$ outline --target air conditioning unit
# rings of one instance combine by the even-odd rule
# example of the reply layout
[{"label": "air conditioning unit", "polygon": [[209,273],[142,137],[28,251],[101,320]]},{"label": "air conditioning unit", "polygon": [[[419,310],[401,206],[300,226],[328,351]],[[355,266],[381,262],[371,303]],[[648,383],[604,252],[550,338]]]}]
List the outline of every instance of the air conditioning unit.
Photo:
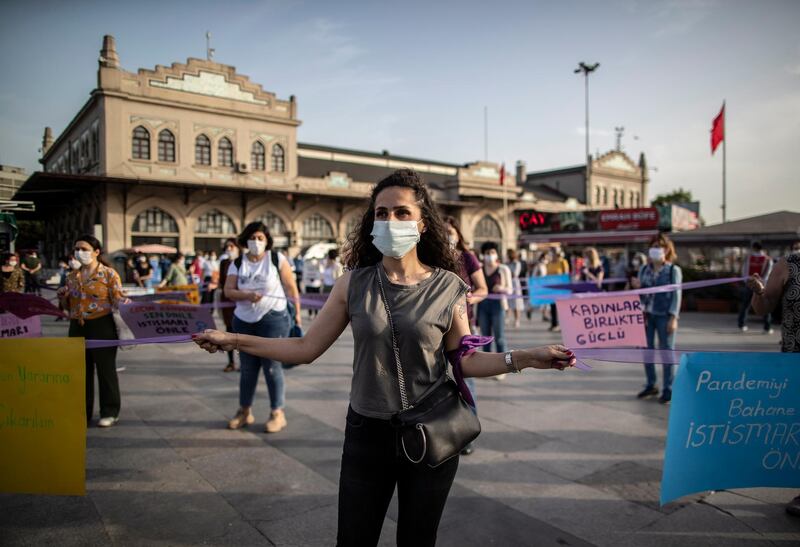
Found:
[{"label": "air conditioning unit", "polygon": [[249,173],[250,171],[247,164],[245,163],[237,163],[236,165],[236,169],[238,173]]}]

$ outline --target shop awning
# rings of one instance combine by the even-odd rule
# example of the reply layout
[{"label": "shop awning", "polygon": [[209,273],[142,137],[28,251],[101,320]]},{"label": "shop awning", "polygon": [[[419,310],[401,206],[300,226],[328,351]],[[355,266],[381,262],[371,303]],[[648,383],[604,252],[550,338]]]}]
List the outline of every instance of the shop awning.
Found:
[{"label": "shop awning", "polygon": [[560,233],[544,234],[522,234],[520,237],[520,243],[524,244],[537,243],[552,243],[556,242],[568,245],[608,244],[627,243],[645,243],[658,234],[658,230],[641,230],[637,231],[613,231],[591,232]]}]

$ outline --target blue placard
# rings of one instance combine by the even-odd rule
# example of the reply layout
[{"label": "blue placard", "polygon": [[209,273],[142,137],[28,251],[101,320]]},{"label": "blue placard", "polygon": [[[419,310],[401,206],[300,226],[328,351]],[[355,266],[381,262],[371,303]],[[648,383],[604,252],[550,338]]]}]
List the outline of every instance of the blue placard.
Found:
[{"label": "blue placard", "polygon": [[684,355],[673,388],[660,498],[662,505],[682,496],[702,491],[750,487],[800,487],[800,353],[691,353]]},{"label": "blue placard", "polygon": [[529,277],[528,281],[528,285],[530,304],[534,306],[544,305],[553,303],[552,295],[571,294],[570,290],[544,288],[547,285],[566,284],[570,282],[570,278],[569,274],[561,274],[559,275],[552,275],[533,277]]}]

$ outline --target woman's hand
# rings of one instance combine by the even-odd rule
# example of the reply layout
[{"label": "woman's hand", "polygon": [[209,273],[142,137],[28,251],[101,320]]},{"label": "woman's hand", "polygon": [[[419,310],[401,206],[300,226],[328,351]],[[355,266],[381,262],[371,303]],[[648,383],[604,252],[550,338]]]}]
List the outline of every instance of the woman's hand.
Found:
[{"label": "woman's hand", "polygon": [[298,309],[295,314],[295,318],[294,319],[295,323],[297,326],[302,328],[302,314],[300,310]]},{"label": "woman's hand", "polygon": [[752,275],[748,278],[746,282],[746,286],[753,292],[759,296],[763,294],[766,288],[762,278],[757,273]]},{"label": "woman's hand", "polygon": [[551,345],[515,351],[512,357],[514,363],[520,370],[524,368],[553,369],[563,370],[576,364],[574,353],[563,345]]},{"label": "woman's hand", "polygon": [[248,292],[247,295],[247,300],[253,303],[257,303],[261,300],[262,296],[260,293],[256,292]]},{"label": "woman's hand", "polygon": [[236,346],[235,341],[235,335],[211,329],[207,329],[201,333],[192,334],[192,340],[202,348],[210,353],[214,353],[218,351],[230,351],[234,350]]},{"label": "woman's hand", "polygon": [[641,282],[639,278],[637,277],[632,277],[630,281],[630,284],[633,289],[640,289],[641,287]]},{"label": "woman's hand", "polygon": [[69,292],[69,287],[67,286],[63,286],[58,289],[56,293],[58,298],[62,299],[66,298]]},{"label": "woman's hand", "polygon": [[676,332],[678,324],[678,320],[676,316],[674,315],[670,315],[666,328],[667,333],[672,333]]}]

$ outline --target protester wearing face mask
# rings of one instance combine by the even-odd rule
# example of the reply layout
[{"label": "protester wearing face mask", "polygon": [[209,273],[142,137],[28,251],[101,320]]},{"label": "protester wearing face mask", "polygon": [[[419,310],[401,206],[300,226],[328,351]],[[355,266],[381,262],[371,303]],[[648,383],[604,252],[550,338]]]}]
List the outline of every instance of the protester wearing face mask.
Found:
[{"label": "protester wearing face mask", "polygon": [[[240,256],[241,251],[236,238],[228,238],[225,242],[224,251],[221,257],[222,259],[219,266],[219,287],[225,287],[229,266]],[[233,316],[234,310],[233,306],[222,306],[220,310],[225,326],[226,331],[233,332]],[[234,353],[232,350],[227,352],[227,364],[223,371],[226,372],[233,372],[237,370],[234,360]],[[225,295],[225,291],[221,290],[220,303],[229,303],[233,301]]]},{"label": "protester wearing face mask", "polygon": [[139,286],[142,287],[151,288],[152,286],[153,271],[145,255],[137,255],[134,267],[136,274],[136,279]]},{"label": "protester wearing face mask", "polygon": [[[311,363],[324,353],[351,323],[354,342],[354,357],[350,404],[347,414],[340,474],[337,545],[378,545],[387,510],[395,490],[399,492],[396,542],[402,546],[434,546],[437,530],[458,465],[458,454],[433,467],[411,463],[401,447],[399,430],[390,419],[406,407],[400,394],[397,360],[401,363],[407,393],[406,402],[415,406],[446,382],[447,367],[446,352],[452,355],[465,349],[461,342],[470,332],[466,314],[466,286],[457,275],[456,256],[449,246],[446,228],[427,189],[416,172],[406,169],[397,171],[378,183],[372,190],[368,206],[345,251],[347,271],[339,278],[318,317],[303,338],[274,339],[207,331],[195,338],[199,345],[210,352],[238,347],[242,351],[290,363]],[[523,367],[564,369],[574,364],[574,357],[562,346],[545,346],[501,354],[476,351],[459,357],[465,377],[486,377]]]},{"label": "protester wearing face mask", "polygon": [[[505,327],[505,315],[509,306],[507,298],[500,299],[486,299],[480,302],[477,307],[478,323],[482,336],[493,336],[496,352],[501,353],[506,352]],[[481,252],[483,256],[483,272],[489,293],[495,295],[510,295],[513,289],[510,271],[506,265],[500,263],[498,245],[494,242],[484,242],[481,247]],[[502,379],[506,375],[497,375],[496,379]],[[483,350],[489,351],[488,344]]]},{"label": "protester wearing face mask", "polygon": [[[233,260],[229,266],[224,288],[225,295],[236,303],[232,327],[237,334],[266,338],[281,338],[289,336],[290,323],[287,297],[295,303],[295,324],[301,325],[300,299],[291,265],[283,254],[272,250],[273,240],[268,228],[263,222],[257,221],[247,225],[238,239],[239,244],[248,250],[246,255]],[[239,410],[227,426],[231,429],[237,429],[254,423],[255,419],[251,409],[258,381],[259,372],[263,369],[270,399],[271,414],[264,427],[266,433],[280,432],[287,424],[284,409],[285,400],[283,367],[280,361],[251,353],[241,349],[240,354]]]},{"label": "protester wearing face mask", "polygon": [[[641,296],[645,314],[646,336],[649,349],[655,349],[655,335],[659,338],[658,349],[674,349],[681,299],[681,290],[674,291]],[[633,288],[643,288],[682,283],[682,270],[674,262],[677,257],[673,243],[662,233],[651,240],[648,253],[649,261],[640,271],[638,278],[632,282]],[[657,396],[659,392],[656,386],[657,379],[654,364],[646,363],[645,368],[647,382],[645,388],[638,395],[639,399]],[[673,376],[673,364],[663,364],[663,385],[659,401],[664,404],[671,402],[671,388]]]},{"label": "protester wearing face mask", "polygon": [[[476,305],[484,299],[488,293],[486,282],[480,262],[471,251],[467,249],[458,221],[452,215],[444,218],[447,229],[449,246],[455,251],[458,261],[458,275],[466,285],[470,287],[470,292],[467,293],[467,317],[471,332],[476,333],[474,311]],[[476,384],[473,378],[467,378],[465,382],[475,402],[477,402]],[[474,446],[471,442],[461,451],[461,455],[471,455],[474,451]]]},{"label": "protester wearing face mask", "polygon": [[25,291],[25,276],[23,271],[19,266],[19,257],[14,253],[7,253],[3,256],[2,269],[2,292],[16,292],[21,293]]},{"label": "protester wearing face mask", "polygon": [[159,287],[170,286],[184,286],[188,284],[187,272],[185,262],[185,255],[182,253],[178,253],[168,269],[166,274],[160,284]]},{"label": "protester wearing face mask", "polygon": [[[123,293],[121,279],[115,270],[99,260],[102,250],[99,240],[90,235],[83,235],[76,240],[73,247],[74,256],[80,263],[80,268],[69,273],[66,285],[58,290],[57,294],[64,308],[68,310],[70,318],[69,336],[95,340],[116,340],[118,336],[112,312],[121,303],[129,302]],[[100,413],[99,427],[110,427],[118,422],[121,400],[116,363],[117,347],[104,348],[86,350],[86,412],[87,424],[91,422],[94,403],[94,377],[96,369],[99,389]]]}]

